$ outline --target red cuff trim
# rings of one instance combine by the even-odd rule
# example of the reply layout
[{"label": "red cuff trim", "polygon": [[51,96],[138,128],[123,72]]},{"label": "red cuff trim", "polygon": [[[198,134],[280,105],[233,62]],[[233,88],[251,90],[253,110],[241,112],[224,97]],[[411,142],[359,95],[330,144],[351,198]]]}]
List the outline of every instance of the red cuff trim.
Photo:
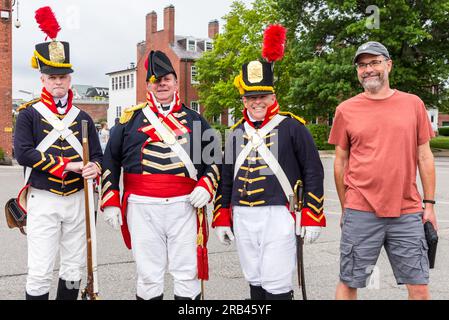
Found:
[{"label": "red cuff trim", "polygon": [[110,190],[105,194],[103,195],[101,208],[102,212],[106,207],[116,207],[121,208],[120,201],[120,192],[117,190]]},{"label": "red cuff trim", "polygon": [[66,167],[69,162],[70,164],[71,160],[70,159],[61,157],[57,157],[58,161],[58,163],[53,167],[49,169],[49,173],[61,179],[64,179],[66,175],[66,173],[64,173]]},{"label": "red cuff trim", "polygon": [[210,195],[210,199],[209,202],[212,201],[214,194],[215,190],[213,186],[212,182],[209,177],[203,176],[198,182],[195,187],[196,187],[200,186],[204,188],[208,191]]},{"label": "red cuff trim", "polygon": [[318,215],[314,214],[312,210],[309,208],[303,208],[302,211],[301,222],[301,226],[316,226],[325,227],[326,225],[326,221],[324,213],[322,213]]},{"label": "red cuff trim", "polygon": [[212,228],[219,227],[231,227],[232,225],[232,218],[231,209],[229,208],[220,208],[216,214],[214,215],[212,223]]}]

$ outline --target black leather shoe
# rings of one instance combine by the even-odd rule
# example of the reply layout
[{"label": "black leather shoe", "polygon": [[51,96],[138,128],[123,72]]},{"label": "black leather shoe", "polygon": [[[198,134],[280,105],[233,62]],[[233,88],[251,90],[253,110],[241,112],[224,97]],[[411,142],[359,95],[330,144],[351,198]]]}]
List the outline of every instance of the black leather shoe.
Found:
[{"label": "black leather shoe", "polygon": [[266,300],[266,294],[267,292],[260,286],[256,286],[250,285],[250,300]]}]

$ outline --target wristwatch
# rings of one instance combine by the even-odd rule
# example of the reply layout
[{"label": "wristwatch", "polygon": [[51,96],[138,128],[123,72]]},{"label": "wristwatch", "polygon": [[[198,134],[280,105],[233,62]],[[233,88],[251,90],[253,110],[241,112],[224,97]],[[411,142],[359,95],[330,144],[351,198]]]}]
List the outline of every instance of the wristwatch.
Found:
[{"label": "wristwatch", "polygon": [[421,202],[425,203],[434,204],[435,206],[436,202],[435,200],[431,200],[425,199]]}]

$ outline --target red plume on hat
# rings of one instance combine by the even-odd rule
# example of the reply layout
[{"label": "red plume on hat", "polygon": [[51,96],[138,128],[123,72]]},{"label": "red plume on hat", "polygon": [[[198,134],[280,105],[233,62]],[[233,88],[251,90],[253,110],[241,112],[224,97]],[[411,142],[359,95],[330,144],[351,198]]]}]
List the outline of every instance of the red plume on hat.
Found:
[{"label": "red plume on hat", "polygon": [[35,13],[35,17],[36,21],[39,25],[40,29],[47,35],[46,41],[48,37],[49,38],[53,40],[56,39],[57,36],[61,28],[52,10],[49,6],[48,6],[38,9]]},{"label": "red plume on hat", "polygon": [[284,56],[285,49],[285,45],[287,29],[283,26],[279,24],[275,25],[271,25],[265,30],[264,37],[262,55],[268,62],[273,62],[281,60]]}]

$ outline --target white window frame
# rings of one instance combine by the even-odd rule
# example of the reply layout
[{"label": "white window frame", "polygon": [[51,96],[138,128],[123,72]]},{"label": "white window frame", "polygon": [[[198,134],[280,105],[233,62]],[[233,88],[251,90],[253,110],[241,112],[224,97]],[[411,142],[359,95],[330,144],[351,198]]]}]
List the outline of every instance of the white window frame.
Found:
[{"label": "white window frame", "polygon": [[[196,40],[192,39],[187,39],[186,44],[186,49],[187,51],[191,51],[196,52],[197,50],[197,45]],[[193,43],[193,50],[191,50],[191,46],[190,48],[191,43]]]},{"label": "white window frame", "polygon": [[[207,51],[212,51],[213,49],[213,42],[209,41],[205,41],[204,50]],[[210,45],[210,49],[209,50],[208,45]]]},{"label": "white window frame", "polygon": [[200,82],[195,79],[198,75],[197,69],[195,65],[192,65],[191,68],[191,84],[200,84],[198,83]]},{"label": "white window frame", "polygon": [[120,106],[116,106],[116,118],[120,118],[122,114],[122,107]]},{"label": "white window frame", "polygon": [[133,88],[134,88],[134,74],[132,74],[130,75],[130,79],[131,83],[130,81],[130,87]]}]

